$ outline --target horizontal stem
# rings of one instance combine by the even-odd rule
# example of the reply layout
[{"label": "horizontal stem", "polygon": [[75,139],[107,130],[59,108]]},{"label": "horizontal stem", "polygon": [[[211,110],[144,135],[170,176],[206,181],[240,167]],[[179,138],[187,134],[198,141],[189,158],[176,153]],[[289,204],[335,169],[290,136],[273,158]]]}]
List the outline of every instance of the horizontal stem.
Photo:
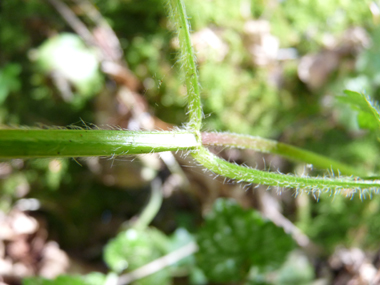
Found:
[{"label": "horizontal stem", "polygon": [[343,194],[350,196],[357,193],[362,197],[373,192],[377,193],[380,188],[380,180],[368,180],[356,179],[352,177],[338,177],[334,178],[326,177],[321,178],[315,177],[302,177],[291,175],[286,175],[278,173],[262,171],[230,163],[212,154],[206,148],[200,147],[197,152],[193,152],[192,156],[206,168],[219,175],[236,180],[239,182],[244,182],[267,185],[268,186],[276,186],[286,188],[293,188],[297,190],[304,190],[318,194],[325,192],[333,194]]},{"label": "horizontal stem", "polygon": [[199,145],[194,134],[190,132],[161,132],[143,131],[95,130],[72,130],[50,129],[45,130],[37,129],[6,129],[0,131],[0,158],[25,158],[48,157],[77,157],[100,156],[110,156],[156,152],[196,149]]},{"label": "horizontal stem", "polygon": [[326,169],[346,175],[352,175],[363,176],[367,174],[366,172],[361,169],[357,169],[324,156],[286,144],[271,140],[253,136],[228,133],[202,133],[202,144],[207,145],[222,146],[243,149],[251,149],[259,152],[276,154],[287,158],[293,160],[304,162],[310,164],[319,169]]}]

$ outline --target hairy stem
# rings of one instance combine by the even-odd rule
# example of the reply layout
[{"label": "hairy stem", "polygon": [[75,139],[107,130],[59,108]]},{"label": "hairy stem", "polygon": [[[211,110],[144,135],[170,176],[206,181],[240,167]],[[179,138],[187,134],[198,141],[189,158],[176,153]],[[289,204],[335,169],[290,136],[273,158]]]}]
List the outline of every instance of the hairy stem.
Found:
[{"label": "hairy stem", "polygon": [[289,145],[272,140],[266,139],[259,137],[229,133],[206,133],[202,133],[202,144],[205,145],[222,146],[243,149],[251,149],[259,152],[276,154],[290,159],[307,163],[321,169],[327,169],[331,171],[345,175],[350,175],[363,176],[368,174],[361,169],[357,169],[324,156]]},{"label": "hairy stem", "polygon": [[201,127],[202,117],[202,107],[200,97],[198,77],[194,52],[191,41],[189,30],[190,30],[190,26],[188,22],[185,7],[182,0],[168,0],[169,8],[169,13],[178,35],[180,47],[180,53],[179,61],[185,73],[185,78],[188,96],[188,105],[189,121],[188,126],[194,130],[199,131]]},{"label": "hairy stem", "polygon": [[337,194],[340,193],[350,196],[357,193],[362,197],[373,192],[377,192],[380,186],[380,180],[362,180],[349,177],[339,177],[333,178],[325,177],[321,178],[307,177],[300,177],[270,172],[262,171],[230,163],[214,155],[201,146],[197,151],[192,154],[194,158],[206,168],[219,175],[236,180],[239,182],[246,182],[271,186],[275,186],[287,188],[293,188],[297,190],[303,190],[318,194],[325,192]]},{"label": "hairy stem", "polygon": [[112,156],[167,151],[171,151],[195,149],[199,144],[195,135],[189,132],[158,132],[102,130],[68,130],[50,129],[46,130],[34,129],[10,129],[0,131],[0,158],[25,158],[48,157],[76,157],[99,156]]}]

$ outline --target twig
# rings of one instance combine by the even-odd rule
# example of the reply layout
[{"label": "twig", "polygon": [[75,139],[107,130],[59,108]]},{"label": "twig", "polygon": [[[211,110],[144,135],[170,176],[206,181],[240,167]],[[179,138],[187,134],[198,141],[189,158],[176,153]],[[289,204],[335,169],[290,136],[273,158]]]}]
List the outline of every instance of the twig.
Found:
[{"label": "twig", "polygon": [[103,54],[104,60],[111,62],[116,62],[121,63],[122,59],[123,53],[119,40],[117,36],[108,23],[101,14],[90,1],[86,0],[74,0],[74,1],[84,13],[96,26],[92,33],[97,43],[98,48],[100,49]]},{"label": "twig", "polygon": [[68,6],[59,0],[48,0],[71,27],[75,32],[85,40],[87,44],[93,46],[96,42],[92,34],[89,29],[85,26],[71,10]]}]

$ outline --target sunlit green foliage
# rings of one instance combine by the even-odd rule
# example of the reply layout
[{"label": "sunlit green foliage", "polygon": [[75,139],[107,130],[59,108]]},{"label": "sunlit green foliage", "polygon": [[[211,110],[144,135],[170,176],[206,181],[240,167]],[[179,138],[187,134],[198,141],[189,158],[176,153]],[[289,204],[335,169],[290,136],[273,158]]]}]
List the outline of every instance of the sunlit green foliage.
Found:
[{"label": "sunlit green foliage", "polygon": [[328,35],[338,35],[344,32],[349,27],[357,25],[366,27],[372,25],[372,16],[369,7],[370,1],[321,0],[312,0],[308,1],[302,0],[297,0],[293,1],[281,1],[271,14],[271,19],[273,23],[273,31],[276,36],[280,37],[281,41],[284,46],[289,46],[300,45],[304,53],[310,50],[315,50],[321,45]]}]

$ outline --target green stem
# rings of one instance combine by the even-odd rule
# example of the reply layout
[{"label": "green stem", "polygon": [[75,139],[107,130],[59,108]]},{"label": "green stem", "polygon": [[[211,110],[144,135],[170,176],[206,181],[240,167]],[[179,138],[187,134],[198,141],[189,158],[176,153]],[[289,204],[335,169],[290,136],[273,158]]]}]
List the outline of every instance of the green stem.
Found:
[{"label": "green stem", "polygon": [[0,130],[0,158],[25,158],[48,157],[77,157],[100,156],[112,156],[167,151],[174,151],[195,149],[199,144],[196,136],[192,133],[183,131],[171,132],[144,132],[108,130],[69,130],[49,129],[45,130],[35,129],[8,129],[4,130]]},{"label": "green stem", "polygon": [[315,177],[299,177],[295,176],[257,170],[230,163],[214,155],[204,148],[200,147],[197,152],[192,153],[194,158],[205,167],[215,173],[238,181],[239,182],[246,182],[286,188],[293,188],[297,191],[302,190],[318,195],[325,192],[332,194],[343,194],[349,196],[351,196],[357,193],[362,197],[373,192],[377,192],[380,187],[380,180],[363,180],[350,177],[339,177],[333,178],[325,177],[321,178]]},{"label": "green stem", "polygon": [[201,127],[202,117],[202,107],[200,97],[198,77],[194,52],[192,45],[189,31],[190,27],[187,18],[185,7],[181,0],[169,0],[169,14],[171,17],[178,35],[181,53],[179,59],[181,66],[185,72],[185,78],[188,96],[188,105],[189,121],[188,125],[192,130],[199,131]]},{"label": "green stem", "polygon": [[357,169],[318,154],[289,145],[272,140],[247,135],[243,135],[228,133],[202,133],[202,144],[205,145],[224,146],[242,149],[250,149],[265,153],[270,153],[280,155],[289,159],[303,162],[311,164],[316,167],[322,169],[326,169],[345,175],[351,175],[364,176],[368,174],[361,169]]},{"label": "green stem", "polygon": [[152,181],[151,186],[151,195],[148,203],[143,210],[141,214],[136,222],[133,227],[138,230],[145,230],[149,225],[157,214],[162,204],[163,197],[161,181],[157,178]]}]

